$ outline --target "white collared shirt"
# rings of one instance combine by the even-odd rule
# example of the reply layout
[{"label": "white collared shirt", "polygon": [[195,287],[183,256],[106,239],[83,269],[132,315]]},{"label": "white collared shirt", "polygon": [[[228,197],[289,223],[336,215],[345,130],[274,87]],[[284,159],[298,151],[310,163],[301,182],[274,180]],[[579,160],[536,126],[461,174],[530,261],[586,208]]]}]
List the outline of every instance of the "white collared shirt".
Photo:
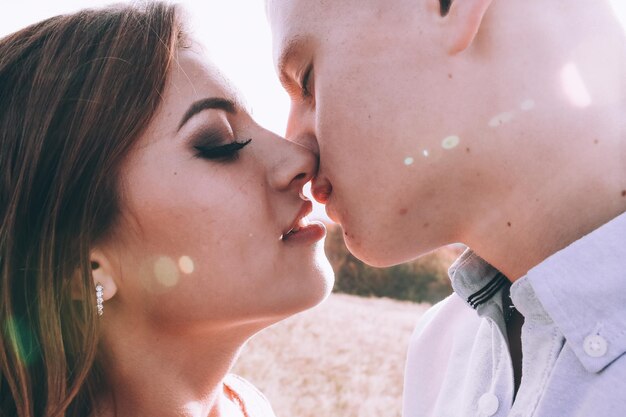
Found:
[{"label": "white collared shirt", "polygon": [[455,293],[431,308],[421,319],[411,339],[406,364],[403,409],[403,417],[626,417],[626,268],[626,212],[542,262],[510,286],[511,299],[516,308],[525,317],[522,332],[522,378],[518,393],[513,401],[514,386],[513,371],[502,310],[502,293],[508,286],[506,279],[495,269],[471,251],[466,251],[449,270]]}]

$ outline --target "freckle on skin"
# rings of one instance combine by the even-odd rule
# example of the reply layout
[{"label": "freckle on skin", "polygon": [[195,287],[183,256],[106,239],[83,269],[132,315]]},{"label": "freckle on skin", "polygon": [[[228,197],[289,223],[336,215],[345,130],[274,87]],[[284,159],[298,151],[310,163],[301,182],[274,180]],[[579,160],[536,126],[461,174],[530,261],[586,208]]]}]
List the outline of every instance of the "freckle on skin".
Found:
[{"label": "freckle on skin", "polygon": [[597,144],[599,143],[599,140],[598,139],[594,139],[594,144],[598,145]]},{"label": "freckle on skin", "polygon": [[428,228],[429,227],[429,223],[427,222],[423,224],[423,228]]},{"label": "freckle on skin", "polygon": [[507,222],[507,226],[510,227],[511,227],[511,222]]},{"label": "freckle on skin", "polygon": [[399,214],[402,215],[406,215],[408,211],[406,208],[402,208],[399,210]]},{"label": "freckle on skin", "polygon": [[177,175],[177,172],[174,172],[174,175]]},{"label": "freckle on skin", "polygon": [[470,147],[466,148],[466,153],[470,153],[470,148],[468,148]]},{"label": "freckle on skin", "polygon": [[621,195],[622,197],[626,197],[626,190],[622,190]]},{"label": "freckle on skin", "polygon": [[454,78],[453,77],[453,76],[450,72],[448,75],[449,80],[450,79]]}]

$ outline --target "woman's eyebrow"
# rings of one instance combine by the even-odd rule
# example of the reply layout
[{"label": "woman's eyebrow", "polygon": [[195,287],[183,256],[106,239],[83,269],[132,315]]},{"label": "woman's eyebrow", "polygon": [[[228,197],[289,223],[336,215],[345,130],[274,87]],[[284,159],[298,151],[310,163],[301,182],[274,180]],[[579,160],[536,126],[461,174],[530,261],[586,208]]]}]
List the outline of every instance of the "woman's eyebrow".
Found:
[{"label": "woman's eyebrow", "polygon": [[177,131],[180,130],[185,123],[196,114],[204,110],[213,109],[222,110],[235,115],[237,111],[237,107],[234,101],[220,97],[212,97],[199,100],[193,103],[185,113],[182,118],[178,126]]}]

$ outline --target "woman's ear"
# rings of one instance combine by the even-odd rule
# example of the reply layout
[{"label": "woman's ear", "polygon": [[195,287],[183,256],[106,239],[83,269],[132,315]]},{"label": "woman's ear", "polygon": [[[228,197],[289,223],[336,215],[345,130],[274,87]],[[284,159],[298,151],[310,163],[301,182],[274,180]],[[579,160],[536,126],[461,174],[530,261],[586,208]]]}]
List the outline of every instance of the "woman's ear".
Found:
[{"label": "woman's ear", "polygon": [[108,258],[104,254],[103,252],[97,249],[92,250],[90,255],[91,271],[95,286],[99,284],[103,287],[103,300],[106,301],[111,299],[117,293],[117,286],[115,280],[115,274],[113,270],[112,265]]},{"label": "woman's ear", "polygon": [[450,55],[454,55],[467,49],[473,42],[480,28],[482,20],[491,4],[492,0],[453,0],[450,6],[449,12],[441,18],[445,21],[446,31],[446,46]]}]

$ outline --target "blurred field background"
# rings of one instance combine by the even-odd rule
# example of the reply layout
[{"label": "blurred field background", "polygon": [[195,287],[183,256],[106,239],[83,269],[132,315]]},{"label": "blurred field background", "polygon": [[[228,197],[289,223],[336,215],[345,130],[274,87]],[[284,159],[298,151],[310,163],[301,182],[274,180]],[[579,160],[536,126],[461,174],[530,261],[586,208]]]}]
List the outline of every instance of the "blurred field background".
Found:
[{"label": "blurred field background", "polygon": [[326,251],[336,274],[335,292],[322,305],[288,319],[256,335],[246,346],[234,372],[250,380],[268,397],[278,417],[296,416],[301,417],[337,416],[346,417],[400,417],[405,354],[411,332],[422,313],[433,303],[447,296],[451,291],[446,269],[462,251],[462,247],[446,247],[409,263],[389,268],[377,269],[366,266],[351,255],[344,246],[340,228],[330,224],[326,244]]}]

